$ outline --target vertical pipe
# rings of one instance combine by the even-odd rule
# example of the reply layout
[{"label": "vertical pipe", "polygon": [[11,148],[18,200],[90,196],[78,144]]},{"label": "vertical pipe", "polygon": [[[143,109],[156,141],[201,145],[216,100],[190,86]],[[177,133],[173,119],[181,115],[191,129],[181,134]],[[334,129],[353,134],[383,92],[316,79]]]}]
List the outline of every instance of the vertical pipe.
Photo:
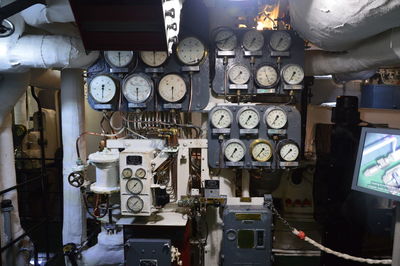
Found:
[{"label": "vertical pipe", "polygon": [[242,172],[242,197],[249,197],[250,195],[249,191],[250,179],[250,174],[248,170],[243,169]]},{"label": "vertical pipe", "polygon": [[400,265],[400,205],[397,205],[396,208],[396,220],[395,227],[394,240],[393,247],[392,264],[393,266],[397,266]]},{"label": "vertical pipe", "polygon": [[[3,214],[3,231],[6,237],[7,243],[7,244],[11,242],[13,240],[12,231],[11,213],[13,209],[12,202],[11,200],[3,200],[1,203],[1,210]],[[6,258],[5,259],[7,265],[15,265],[15,259],[14,252],[15,252],[13,247],[11,247],[5,251]]]},{"label": "vertical pipe", "polygon": [[[73,168],[76,164],[77,156],[75,148],[75,142],[78,137],[84,130],[84,87],[82,70],[74,69],[63,69],[61,73],[61,100],[63,156],[63,188],[64,206],[63,235],[63,244],[73,243],[80,244],[86,239],[86,214],[83,207],[80,189],[73,187],[69,184],[67,179],[69,174],[73,171]],[[82,159],[86,160],[86,153],[84,148],[86,143],[83,138],[80,144],[82,145],[81,154]]]}]

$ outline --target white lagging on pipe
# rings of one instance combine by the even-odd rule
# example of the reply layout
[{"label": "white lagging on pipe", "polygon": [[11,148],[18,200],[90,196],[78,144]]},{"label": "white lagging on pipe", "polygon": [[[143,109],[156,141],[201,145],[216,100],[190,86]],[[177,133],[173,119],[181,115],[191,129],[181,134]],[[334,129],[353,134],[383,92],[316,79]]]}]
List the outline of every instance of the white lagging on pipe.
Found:
[{"label": "white lagging on pipe", "polygon": [[55,23],[55,22],[60,23],[75,22],[74,16],[72,11],[68,0],[46,0],[47,6],[42,4],[36,4],[22,11],[21,14],[27,24],[32,26],[37,27],[44,24]]}]

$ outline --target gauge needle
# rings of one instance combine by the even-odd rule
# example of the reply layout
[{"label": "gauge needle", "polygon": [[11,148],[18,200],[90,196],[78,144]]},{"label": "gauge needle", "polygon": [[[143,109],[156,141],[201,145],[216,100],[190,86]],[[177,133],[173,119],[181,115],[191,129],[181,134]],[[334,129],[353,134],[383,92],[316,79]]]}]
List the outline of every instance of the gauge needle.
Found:
[{"label": "gauge needle", "polygon": [[286,156],[292,152],[292,149],[291,149],[286,153],[287,154],[283,156],[284,160],[286,157]]},{"label": "gauge needle", "polygon": [[235,148],[230,157],[233,158],[233,155],[236,153],[237,149],[237,148]]},{"label": "gauge needle", "polygon": [[155,59],[155,51],[153,51],[153,64],[155,65],[156,64]]},{"label": "gauge needle", "polygon": [[268,82],[270,82],[267,72],[267,70],[265,70],[265,75],[267,79]]},{"label": "gauge needle", "polygon": [[272,123],[272,126],[277,120],[278,118],[279,120],[279,115],[277,115],[275,119]]},{"label": "gauge needle", "polygon": [[284,38],[280,38],[276,46],[277,47],[279,47],[280,44],[283,39]]},{"label": "gauge needle", "polygon": [[105,90],[104,86],[105,86],[103,83],[102,88],[102,98],[104,98],[104,88]]},{"label": "gauge needle", "polygon": [[256,157],[258,158],[265,149],[266,148],[262,148],[262,149]]},{"label": "gauge needle", "polygon": [[136,97],[138,101],[138,93],[139,88],[137,86],[136,89],[136,95],[137,97]]},{"label": "gauge needle", "polygon": [[173,95],[174,89],[173,85],[171,88],[171,95],[172,101],[174,99]]},{"label": "gauge needle", "polygon": [[250,120],[252,116],[250,115],[249,115],[247,120],[246,120],[245,124],[247,124],[249,120]]},{"label": "gauge needle", "polygon": [[242,73],[242,71],[238,72],[240,73],[233,79],[236,80]]},{"label": "gauge needle", "polygon": [[224,117],[224,115],[221,115],[221,116],[217,124],[219,125],[221,121]]},{"label": "gauge needle", "polygon": [[136,187],[138,183],[137,183],[132,187],[135,188]]},{"label": "gauge needle", "polygon": [[254,37],[251,42],[249,46],[251,47],[254,42],[255,42],[256,38],[257,37]]},{"label": "gauge needle", "polygon": [[296,72],[295,70],[289,80],[290,82],[294,76],[296,73]]},{"label": "gauge needle", "polygon": [[118,52],[119,64],[120,66],[121,64],[121,56],[120,52]]},{"label": "gauge needle", "polygon": [[134,206],[140,201],[136,201],[133,205]]}]

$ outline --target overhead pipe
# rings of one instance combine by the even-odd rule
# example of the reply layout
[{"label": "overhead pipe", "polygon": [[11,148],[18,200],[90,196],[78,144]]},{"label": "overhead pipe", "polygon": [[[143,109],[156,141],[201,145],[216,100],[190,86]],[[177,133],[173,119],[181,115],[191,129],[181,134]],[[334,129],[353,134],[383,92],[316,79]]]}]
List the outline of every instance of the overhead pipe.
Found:
[{"label": "overhead pipe", "polygon": [[74,16],[68,0],[46,0],[47,5],[39,4],[34,5],[28,8],[21,12],[21,14],[28,25],[35,27],[39,27],[44,24],[57,23],[62,23],[75,22]]}]

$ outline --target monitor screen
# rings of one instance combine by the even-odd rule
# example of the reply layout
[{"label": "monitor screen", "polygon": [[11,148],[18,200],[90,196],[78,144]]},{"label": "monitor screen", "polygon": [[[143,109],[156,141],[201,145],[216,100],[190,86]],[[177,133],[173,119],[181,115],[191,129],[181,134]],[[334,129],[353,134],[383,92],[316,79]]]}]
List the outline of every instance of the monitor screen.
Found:
[{"label": "monitor screen", "polygon": [[396,129],[378,128],[363,128],[361,134],[353,180],[352,189],[363,192],[391,199],[400,201],[400,130]]}]

